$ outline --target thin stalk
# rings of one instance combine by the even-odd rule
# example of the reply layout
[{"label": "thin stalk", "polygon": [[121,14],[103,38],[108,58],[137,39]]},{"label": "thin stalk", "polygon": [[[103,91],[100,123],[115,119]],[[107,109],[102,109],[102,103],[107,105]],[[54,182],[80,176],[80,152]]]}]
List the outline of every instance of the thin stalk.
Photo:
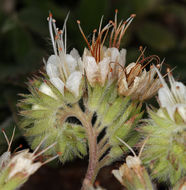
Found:
[{"label": "thin stalk", "polygon": [[98,158],[100,159],[104,154],[110,147],[110,146],[107,142],[107,145],[106,143],[98,153]]},{"label": "thin stalk", "polygon": [[101,150],[102,148],[106,143],[108,139],[107,135],[106,135],[99,141],[98,145],[98,149]]},{"label": "thin stalk", "polygon": [[87,135],[88,139],[89,151],[89,162],[87,172],[85,177],[83,181],[82,190],[86,190],[95,180],[98,171],[96,171],[97,166],[98,162],[97,153],[97,135],[96,135],[94,130],[92,126],[91,119],[87,120],[85,116],[83,116],[80,120],[85,128]]}]

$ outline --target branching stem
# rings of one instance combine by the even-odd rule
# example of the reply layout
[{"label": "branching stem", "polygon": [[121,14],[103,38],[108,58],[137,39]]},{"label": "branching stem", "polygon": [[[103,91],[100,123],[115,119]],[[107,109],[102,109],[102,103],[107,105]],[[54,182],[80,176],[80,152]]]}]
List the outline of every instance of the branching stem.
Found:
[{"label": "branching stem", "polygon": [[79,119],[85,129],[87,136],[88,140],[89,152],[89,162],[87,172],[85,177],[83,181],[83,184],[81,189],[84,190],[88,189],[88,187],[94,183],[96,177],[99,170],[98,165],[98,157],[97,152],[98,154],[97,138],[96,129],[95,131],[92,125],[92,119],[93,113],[86,110],[86,112],[83,112],[79,106],[80,105],[76,105],[74,108],[75,113],[74,111],[75,116]]}]

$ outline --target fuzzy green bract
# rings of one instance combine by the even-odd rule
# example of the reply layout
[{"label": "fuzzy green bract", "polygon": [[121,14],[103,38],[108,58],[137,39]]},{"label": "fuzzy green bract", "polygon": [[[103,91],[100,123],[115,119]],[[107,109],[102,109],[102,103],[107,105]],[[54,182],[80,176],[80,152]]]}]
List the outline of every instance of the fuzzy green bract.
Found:
[{"label": "fuzzy green bract", "polygon": [[[71,106],[61,93],[47,80],[45,82],[50,88],[56,97],[54,98],[45,94],[39,90],[39,86],[40,86],[42,82],[35,79],[29,86],[30,94],[26,95],[21,95],[25,98],[18,104],[21,109],[20,114],[24,117],[20,123],[20,127],[23,133],[33,149],[35,149],[44,137],[47,136],[47,138],[44,144],[44,148],[57,141],[57,146],[52,150],[45,152],[48,154],[55,155],[60,152],[60,159],[63,163],[67,160],[72,160],[76,156],[81,157],[87,155],[86,140],[85,131],[83,127],[79,124],[75,123],[70,123],[66,121],[69,115],[68,112]],[[36,106],[36,108],[33,107]]]},{"label": "fuzzy green bract", "polygon": [[[42,149],[48,146],[52,143],[57,142],[57,145],[53,149],[46,152],[45,154],[54,155],[59,152],[61,153],[59,157],[63,163],[76,157],[77,156],[81,158],[87,154],[87,144],[90,143],[89,135],[89,130],[82,120],[89,122],[92,129],[96,135],[97,157],[96,157],[98,164],[100,161],[102,167],[120,158],[123,154],[123,151],[127,149],[121,144],[117,138],[118,137],[124,140],[132,146],[138,142],[139,138],[138,132],[134,129],[137,123],[142,116],[141,105],[136,101],[131,101],[130,97],[123,97],[118,95],[117,90],[117,86],[115,82],[110,85],[101,86],[98,84],[93,88],[87,81],[86,88],[82,88],[81,97],[75,98],[67,90],[63,96],[47,79],[43,82],[43,80],[38,78],[29,83],[30,94],[26,95],[22,94],[23,98],[19,103],[20,111],[22,118],[20,125],[21,130],[33,149],[35,149],[44,137],[47,137]],[[50,96],[40,91],[40,87],[44,82],[51,90],[54,96]]]},{"label": "fuzzy green bract", "polygon": [[178,118],[175,121],[171,120],[166,110],[165,109],[161,109],[157,111],[149,111],[150,119],[146,120],[147,122],[146,126],[142,127],[142,130],[148,139],[145,149],[142,155],[142,160],[143,158],[144,163],[152,169],[152,177],[166,182],[169,181],[173,185],[177,183],[186,173],[186,148],[185,144],[186,140],[186,125],[181,118],[177,112],[175,112],[175,118]]}]

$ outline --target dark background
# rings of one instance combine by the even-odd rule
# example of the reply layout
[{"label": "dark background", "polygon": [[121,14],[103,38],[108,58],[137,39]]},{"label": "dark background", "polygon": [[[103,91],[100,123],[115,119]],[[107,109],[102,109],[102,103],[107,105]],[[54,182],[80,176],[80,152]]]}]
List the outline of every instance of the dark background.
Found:
[{"label": "dark background", "polygon": [[[137,15],[123,39],[121,46],[127,49],[127,63],[136,60],[139,55],[139,46],[147,47],[146,52],[146,56],[154,54],[159,56],[161,60],[165,58],[165,67],[175,68],[173,72],[176,79],[186,82],[186,0],[1,0],[0,3],[0,127],[5,129],[8,135],[11,134],[13,126],[17,126],[19,121],[19,117],[17,113],[16,103],[19,98],[18,93],[27,93],[26,86],[26,82],[43,67],[43,58],[47,59],[52,52],[52,48],[49,36],[47,18],[50,10],[57,21],[57,26],[62,28],[64,19],[70,10],[70,16],[67,23],[68,37],[68,48],[69,52],[75,46],[82,55],[85,44],[79,31],[76,21],[78,18],[81,22],[81,25],[88,39],[91,37],[91,32],[96,28],[98,28],[101,16],[104,15],[104,23],[106,24],[109,20],[114,18],[114,14],[116,7],[118,10],[118,20],[123,19],[127,19],[133,12]],[[36,190],[43,189],[47,190],[52,189],[79,189],[83,177],[86,170],[87,159],[80,161],[78,160],[73,163],[69,163],[64,166],[60,166],[60,169],[46,166],[41,169],[33,176],[29,182],[24,185],[23,190],[35,189]],[[99,180],[103,186],[109,189],[122,189],[116,181],[111,176],[110,172],[111,168],[105,168],[100,174]],[[27,147],[17,128],[16,133],[15,141],[12,149],[22,143]],[[5,150],[6,144],[1,133],[0,136],[0,153]],[[117,163],[112,167],[118,167]]]}]

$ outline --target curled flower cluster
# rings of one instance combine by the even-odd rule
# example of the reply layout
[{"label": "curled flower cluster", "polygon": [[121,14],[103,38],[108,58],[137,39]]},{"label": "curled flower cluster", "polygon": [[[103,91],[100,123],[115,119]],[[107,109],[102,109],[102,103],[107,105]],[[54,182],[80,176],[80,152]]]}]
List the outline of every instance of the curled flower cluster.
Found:
[{"label": "curled flower cluster", "polygon": [[[120,48],[122,38],[136,15],[131,15],[126,21],[117,22],[117,9],[114,20],[103,26],[103,17],[102,17],[98,30],[94,29],[91,41],[89,42],[84,33],[79,20],[77,22],[81,33],[87,45],[81,57],[78,52],[74,47],[68,54],[67,49],[67,24],[68,14],[65,20],[62,30],[58,29],[55,21],[50,13],[48,18],[50,34],[54,52],[48,59],[46,63],[46,76],[44,73],[44,78],[39,78],[32,80],[29,84],[30,94],[24,96],[19,105],[21,109],[20,113],[23,117],[21,122],[20,127],[24,135],[30,139],[31,146],[34,150],[42,138],[48,135],[47,139],[43,146],[45,148],[53,142],[57,142],[53,152],[62,152],[59,158],[63,163],[77,156],[83,158],[89,150],[89,164],[83,184],[82,189],[87,189],[94,181],[99,170],[103,167],[120,158],[123,154],[121,147],[121,143],[116,137],[126,140],[132,146],[136,144],[139,139],[139,134],[134,128],[141,118],[144,113],[140,111],[142,106],[141,102],[153,96],[160,87],[160,80],[156,71],[162,67],[159,59],[156,55],[145,57],[143,49],[140,49],[141,53],[138,60],[126,65],[126,49]],[[70,121],[76,118],[79,122]],[[110,45],[105,45],[108,40]],[[51,150],[46,152],[51,155]]]}]

